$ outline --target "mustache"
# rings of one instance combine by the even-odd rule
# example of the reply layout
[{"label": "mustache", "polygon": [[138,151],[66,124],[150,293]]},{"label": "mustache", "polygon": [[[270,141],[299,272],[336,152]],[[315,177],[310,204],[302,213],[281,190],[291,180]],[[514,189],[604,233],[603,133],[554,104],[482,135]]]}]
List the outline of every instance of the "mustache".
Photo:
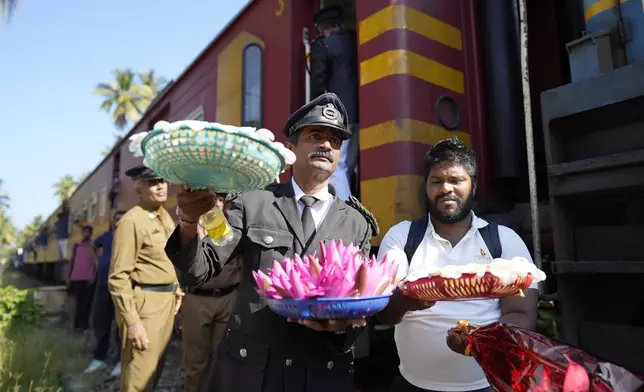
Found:
[{"label": "mustache", "polygon": [[454,194],[442,194],[444,195],[440,195],[435,198],[435,202],[438,202],[442,200],[453,201],[457,202],[461,202],[462,201],[461,198],[460,198]]},{"label": "mustache", "polygon": [[315,151],[310,153],[309,152],[308,158],[310,159],[316,157],[320,157],[328,159],[331,163],[333,163],[335,159],[333,154],[331,152],[327,151]]}]

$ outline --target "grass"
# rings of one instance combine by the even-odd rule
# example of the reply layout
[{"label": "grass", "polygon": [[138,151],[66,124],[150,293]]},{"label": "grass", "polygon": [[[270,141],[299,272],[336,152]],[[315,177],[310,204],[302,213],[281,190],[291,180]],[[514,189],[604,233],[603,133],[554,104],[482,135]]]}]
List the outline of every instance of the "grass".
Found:
[{"label": "grass", "polygon": [[61,391],[60,378],[61,373],[82,371],[87,362],[86,350],[83,339],[66,331],[63,327],[48,322],[41,306],[35,303],[32,296],[20,289],[37,286],[32,279],[28,279],[12,269],[0,268],[0,310],[5,316],[0,318],[0,392],[48,392]]},{"label": "grass", "polygon": [[83,343],[81,339],[68,333],[62,329],[29,325],[20,326],[16,325],[3,332],[0,332],[0,392],[11,391],[32,391],[36,392],[55,391],[60,391],[59,373],[72,371],[76,372],[82,369],[87,360]]}]

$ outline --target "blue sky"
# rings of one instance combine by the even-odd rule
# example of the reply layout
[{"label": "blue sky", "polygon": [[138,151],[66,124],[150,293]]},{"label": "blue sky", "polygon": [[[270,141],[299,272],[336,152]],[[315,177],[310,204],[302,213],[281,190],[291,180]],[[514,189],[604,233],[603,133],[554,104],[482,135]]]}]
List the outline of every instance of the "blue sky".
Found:
[{"label": "blue sky", "polygon": [[19,6],[11,24],[0,23],[0,176],[12,200],[10,214],[15,224],[21,228],[39,213],[46,217],[59,205],[51,187],[65,174],[79,175],[92,170],[102,159],[100,153],[106,145],[113,143],[115,130],[108,113],[99,110],[101,98],[91,94],[96,83],[111,80],[111,71],[115,68],[131,67],[134,71],[155,69],[158,75],[174,80],[245,4],[248,0],[210,0],[184,1],[156,0],[67,1],[45,0],[19,0]]}]

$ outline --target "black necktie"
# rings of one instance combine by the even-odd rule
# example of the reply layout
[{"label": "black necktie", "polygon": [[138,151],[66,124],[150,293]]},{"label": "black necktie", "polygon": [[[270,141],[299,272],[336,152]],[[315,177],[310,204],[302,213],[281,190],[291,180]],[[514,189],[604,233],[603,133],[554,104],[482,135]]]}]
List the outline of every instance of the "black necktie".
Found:
[{"label": "black necktie", "polygon": [[319,200],[312,196],[304,196],[300,198],[300,200],[304,206],[301,219],[302,219],[302,224],[305,240],[306,238],[307,243],[316,231],[315,224],[311,211],[311,207]]}]

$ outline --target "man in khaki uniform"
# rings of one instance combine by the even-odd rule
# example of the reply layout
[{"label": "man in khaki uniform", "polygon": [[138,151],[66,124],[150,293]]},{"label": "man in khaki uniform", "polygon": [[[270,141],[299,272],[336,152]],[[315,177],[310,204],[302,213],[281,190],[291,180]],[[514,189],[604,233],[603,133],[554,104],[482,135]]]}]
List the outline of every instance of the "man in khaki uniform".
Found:
[{"label": "man in khaki uniform", "polygon": [[[209,377],[212,373],[218,343],[223,337],[237,297],[237,291],[241,278],[241,260],[236,259],[224,266],[221,273],[204,284],[199,286],[187,287],[185,296],[181,310],[181,320],[183,351],[184,379],[184,392],[204,392],[210,384]],[[218,194],[216,207],[224,209],[226,194]],[[206,233],[200,233],[202,237]]]},{"label": "man in khaki uniform", "polygon": [[141,165],[128,170],[125,174],[135,181],[136,189],[140,197],[140,203],[128,211],[116,225],[108,284],[116,310],[116,318],[122,339],[121,378],[120,391],[152,391],[158,382],[163,366],[166,349],[170,341],[174,323],[174,317],[180,306],[182,297],[174,267],[164,251],[165,243],[174,229],[174,222],[169,214],[162,206],[168,199],[168,184],[149,168]]}]

